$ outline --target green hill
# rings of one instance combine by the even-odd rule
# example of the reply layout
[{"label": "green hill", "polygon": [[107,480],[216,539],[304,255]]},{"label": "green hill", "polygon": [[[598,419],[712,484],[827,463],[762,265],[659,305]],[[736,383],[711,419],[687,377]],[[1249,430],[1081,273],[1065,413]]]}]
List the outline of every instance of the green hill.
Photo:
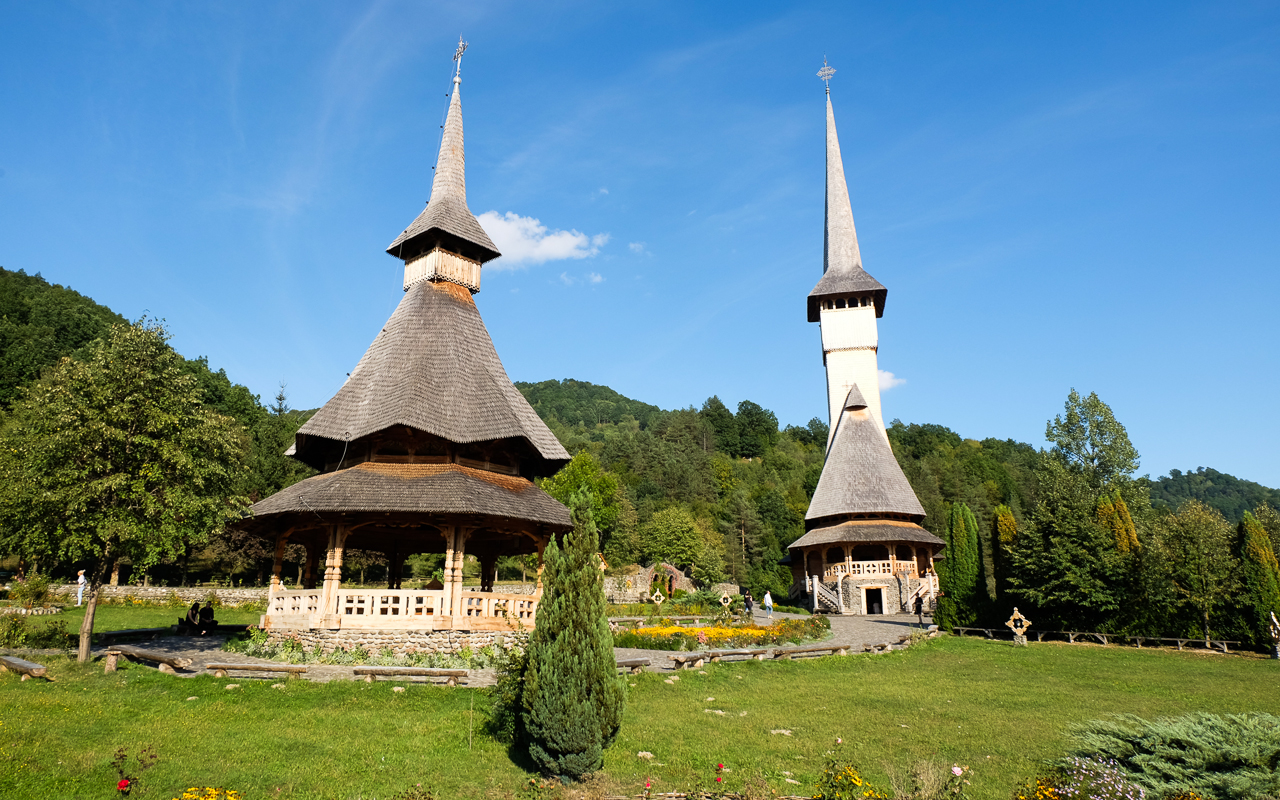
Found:
[{"label": "green hill", "polygon": [[1209,468],[1200,467],[1191,473],[1172,469],[1168,475],[1151,482],[1151,497],[1153,506],[1176,510],[1183,502],[1193,499],[1198,500],[1216,509],[1230,521],[1234,523],[1242,519],[1244,512],[1255,508],[1262,502],[1280,510],[1280,491]]}]

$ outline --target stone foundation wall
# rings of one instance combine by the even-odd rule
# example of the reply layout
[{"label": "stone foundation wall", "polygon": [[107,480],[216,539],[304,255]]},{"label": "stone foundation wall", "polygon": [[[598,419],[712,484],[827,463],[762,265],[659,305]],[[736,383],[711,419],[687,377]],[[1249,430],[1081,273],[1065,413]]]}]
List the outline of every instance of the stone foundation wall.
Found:
[{"label": "stone foundation wall", "polygon": [[[216,594],[222,606],[233,607],[248,603],[266,603],[268,588],[161,587],[115,586],[102,586],[100,590],[100,600],[120,601],[130,597],[143,601],[161,604],[168,602],[175,593],[185,606],[198,600],[202,602],[212,593]],[[50,586],[51,595],[70,598],[73,603],[77,587],[72,584],[67,586]]]},{"label": "stone foundation wall", "polygon": [[274,644],[292,639],[298,641],[307,649],[319,648],[323,654],[330,654],[339,649],[360,647],[374,654],[387,647],[400,656],[412,653],[457,653],[464,649],[476,650],[493,644],[503,648],[527,646],[529,631],[487,632],[433,631],[380,631],[298,630],[278,629],[268,631],[267,641]]},{"label": "stone foundation wall", "polygon": [[[661,564],[656,566],[638,567],[636,572],[631,574],[604,577],[604,590],[608,602],[616,604],[641,603],[651,602],[649,588],[653,582],[655,573],[665,581],[670,578],[673,588],[691,593],[697,590],[692,580],[671,565]],[[740,594],[740,587],[731,583],[723,583],[709,587],[717,596],[727,591],[731,596]],[[669,597],[670,593],[664,587],[663,594]]]}]

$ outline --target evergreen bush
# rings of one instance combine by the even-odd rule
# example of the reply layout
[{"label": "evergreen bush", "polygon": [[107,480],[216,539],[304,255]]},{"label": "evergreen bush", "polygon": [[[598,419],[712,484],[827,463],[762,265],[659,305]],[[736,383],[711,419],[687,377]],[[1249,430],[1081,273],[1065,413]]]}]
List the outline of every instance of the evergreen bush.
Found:
[{"label": "evergreen bush", "polygon": [[612,744],[618,733],[625,702],[625,681],[617,675],[607,617],[602,575],[597,564],[598,536],[591,514],[590,498],[584,491],[572,496],[573,531],[565,537],[563,549],[553,539],[545,552],[544,594],[530,641],[523,687],[521,726],[530,757],[545,774],[577,779],[598,769],[603,762],[603,750]]},{"label": "evergreen bush", "polygon": [[963,503],[954,503],[949,510],[945,539],[946,543],[945,558],[938,566],[941,594],[934,620],[943,629],[973,624],[979,614],[985,592],[980,592],[980,581],[982,573],[977,521],[968,506]]},{"label": "evergreen bush", "polygon": [[1246,512],[1238,527],[1237,550],[1236,555],[1240,563],[1241,591],[1239,599],[1240,613],[1250,645],[1269,646],[1273,644],[1270,633],[1270,613],[1280,614],[1280,565],[1277,561],[1270,537],[1263,526],[1253,514]]},{"label": "evergreen bush", "polygon": [[1162,718],[1151,721],[1128,715],[1085,723],[1072,729],[1075,756],[1114,763],[1128,778],[1158,797],[1186,791],[1217,800],[1246,800],[1280,793],[1280,717],[1259,713],[1224,715],[1199,713],[1173,718]]}]

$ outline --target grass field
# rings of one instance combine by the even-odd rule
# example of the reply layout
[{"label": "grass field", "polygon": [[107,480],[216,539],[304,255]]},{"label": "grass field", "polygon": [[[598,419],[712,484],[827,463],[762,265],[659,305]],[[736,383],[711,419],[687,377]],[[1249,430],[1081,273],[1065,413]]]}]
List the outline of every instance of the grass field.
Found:
[{"label": "grass field", "polygon": [[[891,655],[824,658],[818,661],[716,664],[667,684],[659,673],[633,677],[624,725],[595,788],[635,795],[651,777],[656,790],[688,789],[697,779],[710,783],[716,763],[725,763],[730,790],[759,778],[781,794],[805,794],[831,750],[857,762],[874,780],[882,777],[884,762],[906,767],[920,758],[972,766],[974,797],[1007,798],[1012,787],[1062,750],[1066,725],[1120,711],[1150,717],[1194,711],[1280,713],[1280,664],[1261,657],[1044,643],[1017,650],[1005,643],[946,637]],[[227,786],[254,798],[385,798],[419,783],[434,787],[442,798],[513,796],[529,778],[501,746],[480,733],[486,696],[482,691],[413,686],[397,694],[390,684],[288,682],[282,690],[260,681],[172,677],[132,664],[111,676],[60,657],[47,660],[56,683],[20,682],[14,674],[0,677],[0,797],[46,798],[111,797],[116,777],[107,766],[117,747],[153,745],[161,757],[133,794],[134,798],[176,798],[186,786]],[[467,736],[474,702],[475,735],[470,748]]]}]

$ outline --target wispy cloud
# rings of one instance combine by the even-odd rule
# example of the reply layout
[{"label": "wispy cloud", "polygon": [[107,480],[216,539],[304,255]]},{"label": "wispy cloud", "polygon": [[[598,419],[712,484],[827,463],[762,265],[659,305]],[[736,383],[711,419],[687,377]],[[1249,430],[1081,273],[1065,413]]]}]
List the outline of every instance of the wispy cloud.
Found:
[{"label": "wispy cloud", "polygon": [[590,272],[587,276],[589,283],[594,284],[598,284],[604,282],[605,278],[601,274],[594,272]]},{"label": "wispy cloud", "polygon": [[632,242],[628,244],[629,250],[633,253],[638,254],[642,254],[646,252],[645,243],[643,242]]},{"label": "wispy cloud", "polygon": [[610,238],[608,232],[589,236],[576,230],[550,230],[536,218],[520,216],[512,212],[501,214],[495,211],[486,211],[477,218],[504,256],[489,268],[503,269],[560,260],[594,257]]},{"label": "wispy cloud", "polygon": [[883,370],[878,370],[879,385],[881,391],[886,391],[906,383],[907,379],[897,377],[891,372]]}]

